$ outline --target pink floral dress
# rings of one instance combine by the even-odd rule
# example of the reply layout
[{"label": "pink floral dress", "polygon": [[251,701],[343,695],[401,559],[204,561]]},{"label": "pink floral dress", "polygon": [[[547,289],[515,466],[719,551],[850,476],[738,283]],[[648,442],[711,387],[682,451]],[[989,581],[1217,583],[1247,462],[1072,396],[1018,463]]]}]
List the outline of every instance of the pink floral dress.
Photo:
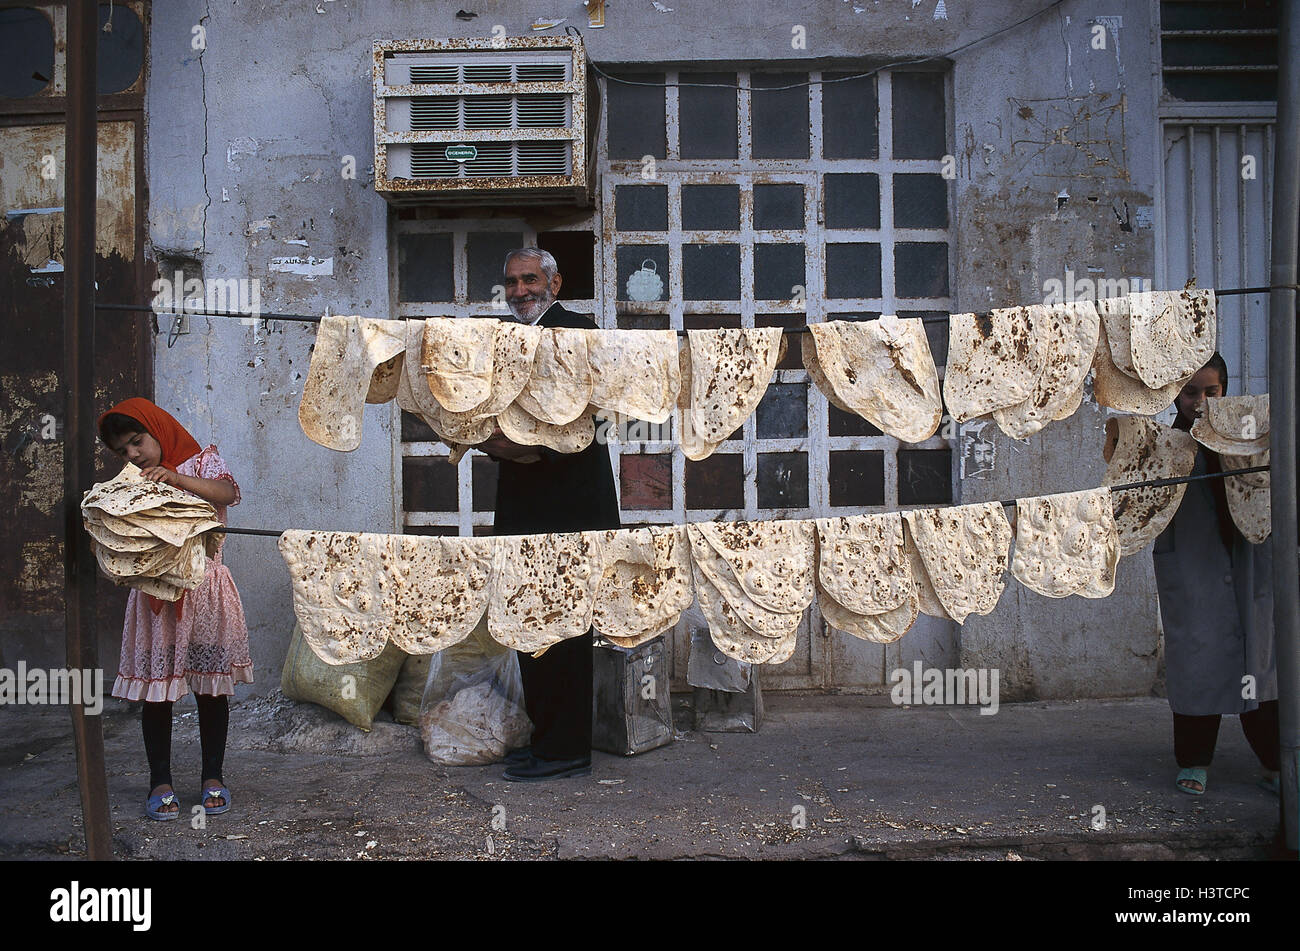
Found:
[{"label": "pink floral dress", "polygon": [[[253,683],[253,667],[249,653],[247,628],[240,598],[228,569],[222,564],[221,549],[209,559],[203,582],[176,603],[164,603],[160,612],[154,615],[147,596],[133,588],[128,597],[118,675],[111,692],[114,697],[152,702],[173,701],[190,692],[207,695],[233,695],[235,683]],[[240,503],[239,487],[215,447],[211,445],[177,467],[178,474],[209,479],[225,479],[235,487],[234,505]],[[226,506],[216,508],[218,520],[226,524]]]}]

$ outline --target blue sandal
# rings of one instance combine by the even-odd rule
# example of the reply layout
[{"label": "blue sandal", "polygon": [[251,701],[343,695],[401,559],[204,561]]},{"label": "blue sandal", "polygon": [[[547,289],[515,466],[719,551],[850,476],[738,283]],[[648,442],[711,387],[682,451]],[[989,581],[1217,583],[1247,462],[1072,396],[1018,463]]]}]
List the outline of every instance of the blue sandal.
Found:
[{"label": "blue sandal", "polygon": [[[146,807],[147,815],[151,818],[158,821],[167,821],[176,820],[179,816],[179,804],[174,790],[165,794],[147,796]],[[163,811],[163,806],[176,804],[178,808],[174,811]]]},{"label": "blue sandal", "polygon": [[[1176,778],[1176,787],[1179,791],[1187,794],[1200,796],[1204,794],[1207,783],[1207,772],[1205,768],[1199,767],[1181,769]],[[1199,790],[1183,785],[1185,781],[1198,783],[1201,787]]]},{"label": "blue sandal", "polygon": [[[223,784],[202,789],[200,802],[204,803],[204,810],[206,815],[217,815],[227,812],[231,806],[231,793]],[[223,805],[216,807],[209,807],[205,805],[208,798],[219,798],[223,800]]]}]

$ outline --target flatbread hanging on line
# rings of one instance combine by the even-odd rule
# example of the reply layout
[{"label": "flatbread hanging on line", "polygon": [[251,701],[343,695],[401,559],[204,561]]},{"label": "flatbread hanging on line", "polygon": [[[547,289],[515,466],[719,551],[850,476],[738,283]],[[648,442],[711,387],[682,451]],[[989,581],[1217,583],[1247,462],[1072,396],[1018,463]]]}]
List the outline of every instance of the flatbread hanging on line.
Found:
[{"label": "flatbread hanging on line", "polygon": [[544,446],[558,452],[569,454],[583,451],[592,443],[595,433],[595,425],[591,414],[586,413],[569,423],[559,426],[546,423],[531,416],[516,403],[512,403],[495,420],[508,440],[520,445]]},{"label": "flatbread hanging on line", "polygon": [[362,416],[372,377],[377,368],[403,351],[405,344],[403,321],[373,320],[355,316],[326,315],[320,322],[299,409],[299,422],[304,433],[314,442],[337,451],[353,451],[360,445]]},{"label": "flatbread hanging on line", "polygon": [[603,558],[599,531],[557,534],[497,537],[488,611],[488,628],[492,638],[502,645],[523,652],[535,652],[566,639],[583,635],[591,628],[596,594],[602,580]]},{"label": "flatbread hanging on line", "polygon": [[408,330],[408,346],[396,397],[399,407],[420,416],[439,437],[450,444],[473,445],[483,442],[492,434],[496,424],[491,416],[479,416],[474,413],[451,413],[445,410],[429,389],[419,356],[424,335],[422,324],[413,321]]},{"label": "flatbread hanging on line", "polygon": [[1007,309],[995,309],[989,315],[957,314],[951,316],[949,324],[950,341],[948,359],[943,386],[943,397],[950,413],[957,422],[964,422],[1022,402],[1030,397],[1046,356],[1046,335],[1036,331],[1035,322],[1039,318],[1033,308],[1018,307]]},{"label": "flatbread hanging on line", "polygon": [[[1164,479],[1187,477],[1195,465],[1196,442],[1186,433],[1142,416],[1120,416],[1106,420],[1107,443],[1103,451],[1107,464],[1103,485],[1110,486]],[[1129,556],[1145,548],[1167,527],[1181,503],[1187,483],[1166,486],[1131,489],[1113,492],[1113,515],[1118,534],[1121,555]]]},{"label": "flatbread hanging on line", "polygon": [[495,539],[491,537],[453,537],[392,535],[390,560],[380,565],[372,566],[372,570],[386,570],[391,574],[393,619],[390,628],[392,641],[408,654],[431,654],[461,642],[472,632],[487,608]]},{"label": "flatbread hanging on line", "polygon": [[1138,376],[1148,387],[1157,388],[1179,380],[1184,380],[1203,367],[1215,351],[1217,328],[1214,292],[1207,290],[1162,291],[1129,295],[1132,362]]},{"label": "flatbread hanging on line", "polygon": [[781,327],[689,330],[682,357],[679,434],[684,456],[697,461],[710,455],[717,446],[740,427],[761,401],[778,362],[782,335]]},{"label": "flatbread hanging on line", "polygon": [[835,517],[815,520],[818,536],[818,559],[817,580],[819,588],[846,610],[863,615],[882,614],[907,602],[915,595],[916,587],[904,545],[903,522],[899,512]]},{"label": "flatbread hanging on line", "polygon": [[444,409],[456,413],[469,411],[486,401],[492,390],[495,333],[499,322],[496,318],[450,318],[437,317],[425,319],[420,362],[430,392]]},{"label": "flatbread hanging on line", "polygon": [[[781,639],[798,629],[804,611],[814,596],[814,575],[811,531],[797,532],[769,528],[783,523],[692,523],[687,526],[692,566],[697,587],[703,577],[725,600],[736,619],[745,629],[763,637]],[[729,530],[717,545],[718,532],[705,530],[703,526]],[[770,563],[762,564],[765,550],[775,555]]]},{"label": "flatbread hanging on line", "polygon": [[694,597],[691,581],[690,550],[684,526],[606,531],[602,535],[605,566],[593,614],[593,625],[611,642],[626,648],[636,647],[662,634],[676,624],[682,612],[689,607]]},{"label": "flatbread hanging on line", "polygon": [[939,599],[916,544],[912,531],[904,519],[904,547],[913,579],[918,600],[918,608],[921,613],[944,620],[952,620]]},{"label": "flatbread hanging on line", "polygon": [[394,605],[390,574],[382,567],[391,561],[391,536],[380,534],[289,530],[280,535],[278,546],[291,576],[294,610],[306,641],[316,655],[329,664],[338,665],[368,661],[382,654],[390,636]]},{"label": "flatbread hanging on line", "polygon": [[1106,336],[1109,357],[1114,367],[1120,372],[1131,379],[1141,380],[1133,366],[1131,350],[1131,315],[1130,296],[1124,295],[1116,297],[1099,299],[1095,304],[1101,320],[1101,328]]},{"label": "flatbread hanging on line", "polygon": [[1006,570],[1012,531],[1000,502],[990,502],[940,508],[923,509],[902,513],[934,591],[945,612],[955,621],[962,623],[969,614],[987,615],[995,608],[1005,586],[1003,576]]},{"label": "flatbread hanging on line", "polygon": [[677,334],[671,330],[610,330],[590,333],[587,354],[593,381],[590,401],[595,406],[628,418],[660,425],[671,416],[681,390],[681,374]]},{"label": "flatbread hanging on line", "polygon": [[994,410],[993,417],[1002,431],[1013,438],[1022,439],[1039,431],[1049,422],[1069,417],[1080,404],[1085,377],[1092,366],[1099,336],[1100,319],[1092,302],[1085,301],[1040,306],[1034,309],[1035,333],[1046,335],[1046,356],[1029,396],[1019,404]]},{"label": "flatbread hanging on line", "polygon": [[[1251,543],[1259,544],[1266,540],[1271,533],[1271,472],[1265,471],[1225,477],[1225,491],[1231,516],[1240,533]],[[1269,464],[1268,450],[1246,456],[1222,455],[1221,460],[1224,470],[1252,467]]]},{"label": "flatbread hanging on line", "polygon": [[1029,588],[1047,597],[1061,598],[1076,594],[1088,598],[1105,598],[1113,592],[1120,550],[1118,534],[1113,515],[1111,492],[1106,487],[1084,491],[1017,500],[1016,544],[1011,569],[1014,576]]},{"label": "flatbread hanging on line", "polygon": [[[1157,389],[1149,388],[1137,378],[1124,373],[1116,365],[1113,358],[1114,345],[1109,336],[1110,321],[1103,318],[1093,362],[1093,394],[1098,403],[1124,413],[1150,416],[1161,412],[1173,403],[1186,380],[1178,380]],[[1127,300],[1118,298],[1098,302],[1100,306],[1114,300]],[[1125,305],[1125,320],[1127,320],[1127,310]]]},{"label": "flatbread hanging on line", "polygon": [[593,386],[593,375],[588,356],[588,335],[596,332],[581,328],[543,328],[541,338],[536,350],[531,376],[514,401],[522,409],[541,422],[558,426],[572,422],[585,413],[591,401]]},{"label": "flatbread hanging on line", "polygon": [[830,404],[847,413],[855,412],[836,395],[834,389],[821,367],[816,344],[816,336],[810,331],[802,342],[802,357],[805,369],[816,388],[827,400]]},{"label": "flatbread hanging on line", "polygon": [[763,636],[745,625],[727,600],[704,572],[700,570],[699,563],[692,557],[693,582],[698,603],[708,625],[712,642],[724,655],[743,662],[760,664],[769,663],[777,664],[789,659],[797,644],[797,622],[788,632],[776,637]]},{"label": "flatbread hanging on line", "polygon": [[1244,456],[1267,451],[1269,447],[1269,394],[1206,398],[1204,415],[1193,423],[1191,435],[1197,441],[1219,454]]},{"label": "flatbread hanging on line", "polygon": [[902,320],[891,314],[870,321],[832,321],[808,325],[815,352],[813,359],[825,381],[830,384],[838,405],[845,405],[887,434],[909,444],[924,441],[937,431],[942,413],[939,379],[922,322],[918,317]]},{"label": "flatbread hanging on line", "polygon": [[913,625],[918,615],[919,599],[916,589],[908,591],[903,602],[890,610],[874,614],[863,614],[849,610],[818,587],[818,606],[823,618],[831,627],[872,643],[888,644],[899,640]]}]

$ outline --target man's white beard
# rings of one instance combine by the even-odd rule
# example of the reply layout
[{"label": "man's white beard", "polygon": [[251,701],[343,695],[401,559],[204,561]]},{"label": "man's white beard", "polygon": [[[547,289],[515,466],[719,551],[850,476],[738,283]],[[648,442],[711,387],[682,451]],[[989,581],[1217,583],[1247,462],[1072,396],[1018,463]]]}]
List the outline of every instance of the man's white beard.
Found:
[{"label": "man's white beard", "polygon": [[514,301],[508,301],[509,310],[515,320],[521,323],[531,323],[541,315],[556,299],[547,288],[535,301],[522,302],[521,306],[528,307],[526,311],[521,313]]}]

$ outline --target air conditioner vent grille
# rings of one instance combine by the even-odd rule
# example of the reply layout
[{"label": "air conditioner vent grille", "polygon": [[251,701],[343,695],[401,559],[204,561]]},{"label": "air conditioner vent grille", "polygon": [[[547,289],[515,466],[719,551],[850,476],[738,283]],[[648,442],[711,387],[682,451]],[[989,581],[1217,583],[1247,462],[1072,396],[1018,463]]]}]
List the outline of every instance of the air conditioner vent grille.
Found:
[{"label": "air conditioner vent grille", "polygon": [[476,143],[477,156],[462,163],[446,158],[447,143],[416,143],[411,145],[411,177],[417,179],[480,178],[569,174],[569,142],[564,140],[550,141]]}]

